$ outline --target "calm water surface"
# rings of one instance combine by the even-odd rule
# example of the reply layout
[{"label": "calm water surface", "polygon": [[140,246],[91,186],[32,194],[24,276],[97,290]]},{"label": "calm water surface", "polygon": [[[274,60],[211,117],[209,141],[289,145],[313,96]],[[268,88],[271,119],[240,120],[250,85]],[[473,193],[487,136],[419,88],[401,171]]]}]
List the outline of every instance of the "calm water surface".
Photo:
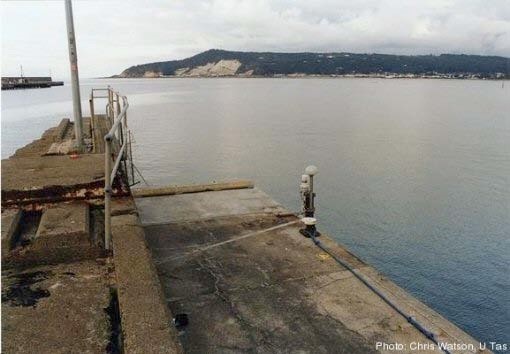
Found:
[{"label": "calm water surface", "polygon": [[[136,163],[152,185],[200,182],[238,177],[253,179],[259,187],[293,211],[299,208],[298,186],[303,169],[310,162],[320,167],[316,181],[319,226],[362,258],[389,276],[397,283],[480,340],[510,343],[510,83],[483,81],[341,79],[181,79],[133,80],[83,80],[82,93],[86,99],[90,88],[111,84],[129,97],[129,121],[135,135]],[[8,156],[71,113],[70,86],[47,89],[2,92],[2,158]],[[84,113],[89,111],[84,100]]]}]

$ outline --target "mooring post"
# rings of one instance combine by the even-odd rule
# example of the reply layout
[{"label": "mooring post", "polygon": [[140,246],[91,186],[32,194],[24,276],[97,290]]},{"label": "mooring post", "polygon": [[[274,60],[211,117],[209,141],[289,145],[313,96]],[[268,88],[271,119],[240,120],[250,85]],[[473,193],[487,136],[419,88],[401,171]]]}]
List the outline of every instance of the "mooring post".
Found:
[{"label": "mooring post", "polygon": [[71,0],[66,0],[65,2],[66,18],[68,42],[72,89],[74,121],[75,134],[76,140],[76,148],[79,152],[83,152],[82,119],[81,100],[80,95],[79,80],[77,58],[76,42],[75,35]]},{"label": "mooring post", "polygon": [[314,190],[313,181],[314,175],[318,173],[317,167],[311,165],[306,167],[304,176],[302,174],[300,189],[302,197],[303,203],[304,218],[302,220],[306,227],[299,232],[306,237],[317,237],[321,235],[316,229],[316,220],[314,216],[315,211],[314,202],[315,195]]}]

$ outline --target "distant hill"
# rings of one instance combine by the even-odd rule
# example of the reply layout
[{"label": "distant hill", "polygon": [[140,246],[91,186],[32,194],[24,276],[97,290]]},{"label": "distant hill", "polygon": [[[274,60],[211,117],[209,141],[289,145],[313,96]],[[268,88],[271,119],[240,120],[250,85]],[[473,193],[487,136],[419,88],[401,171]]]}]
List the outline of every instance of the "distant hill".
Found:
[{"label": "distant hill", "polygon": [[175,76],[179,77],[256,76],[268,77],[281,76],[366,76],[399,77],[436,77],[459,78],[489,78],[493,79],[510,78],[510,58],[494,56],[462,55],[449,54],[408,56],[400,55],[343,53],[308,53],[241,52],[212,49],[185,59],[143,64],[130,67],[114,77],[152,77]]}]

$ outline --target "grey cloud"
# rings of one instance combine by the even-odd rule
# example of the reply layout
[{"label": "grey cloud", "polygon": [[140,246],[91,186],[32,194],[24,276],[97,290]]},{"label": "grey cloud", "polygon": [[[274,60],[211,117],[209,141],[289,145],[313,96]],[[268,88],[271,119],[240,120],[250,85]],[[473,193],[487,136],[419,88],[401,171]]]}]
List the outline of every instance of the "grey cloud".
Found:
[{"label": "grey cloud", "polygon": [[[416,54],[460,53],[510,56],[510,1],[504,0],[481,1],[477,0],[365,0],[355,1],[339,0],[293,1],[275,0],[209,0],[205,1],[174,1],[74,2],[80,68],[82,77],[112,75],[131,65],[147,62],[181,58],[212,48],[240,50],[303,51],[341,51]],[[56,76],[67,77],[68,71],[63,2],[2,2],[0,6],[2,21],[2,74],[16,74],[21,63],[29,75],[45,74],[50,67]]]}]

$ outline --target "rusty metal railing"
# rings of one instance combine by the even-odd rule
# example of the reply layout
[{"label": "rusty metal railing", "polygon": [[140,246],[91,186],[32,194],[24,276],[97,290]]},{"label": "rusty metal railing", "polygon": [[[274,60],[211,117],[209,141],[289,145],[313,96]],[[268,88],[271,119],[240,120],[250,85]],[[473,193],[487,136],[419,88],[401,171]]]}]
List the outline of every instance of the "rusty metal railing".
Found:
[{"label": "rusty metal railing", "polygon": [[[105,228],[104,230],[105,234],[104,246],[107,251],[111,248],[111,201],[113,189],[112,187],[119,168],[122,164],[125,172],[128,176],[126,162],[128,159],[128,151],[130,151],[131,134],[128,128],[127,121],[127,112],[129,105],[126,96],[121,95],[110,87],[103,89],[92,89],[89,101],[91,114],[91,120],[95,119],[94,105],[95,105],[94,99],[107,99],[107,103],[105,109],[105,118],[108,122],[109,132],[104,136],[105,172],[104,202]],[[132,167],[132,160],[130,162]]]}]

